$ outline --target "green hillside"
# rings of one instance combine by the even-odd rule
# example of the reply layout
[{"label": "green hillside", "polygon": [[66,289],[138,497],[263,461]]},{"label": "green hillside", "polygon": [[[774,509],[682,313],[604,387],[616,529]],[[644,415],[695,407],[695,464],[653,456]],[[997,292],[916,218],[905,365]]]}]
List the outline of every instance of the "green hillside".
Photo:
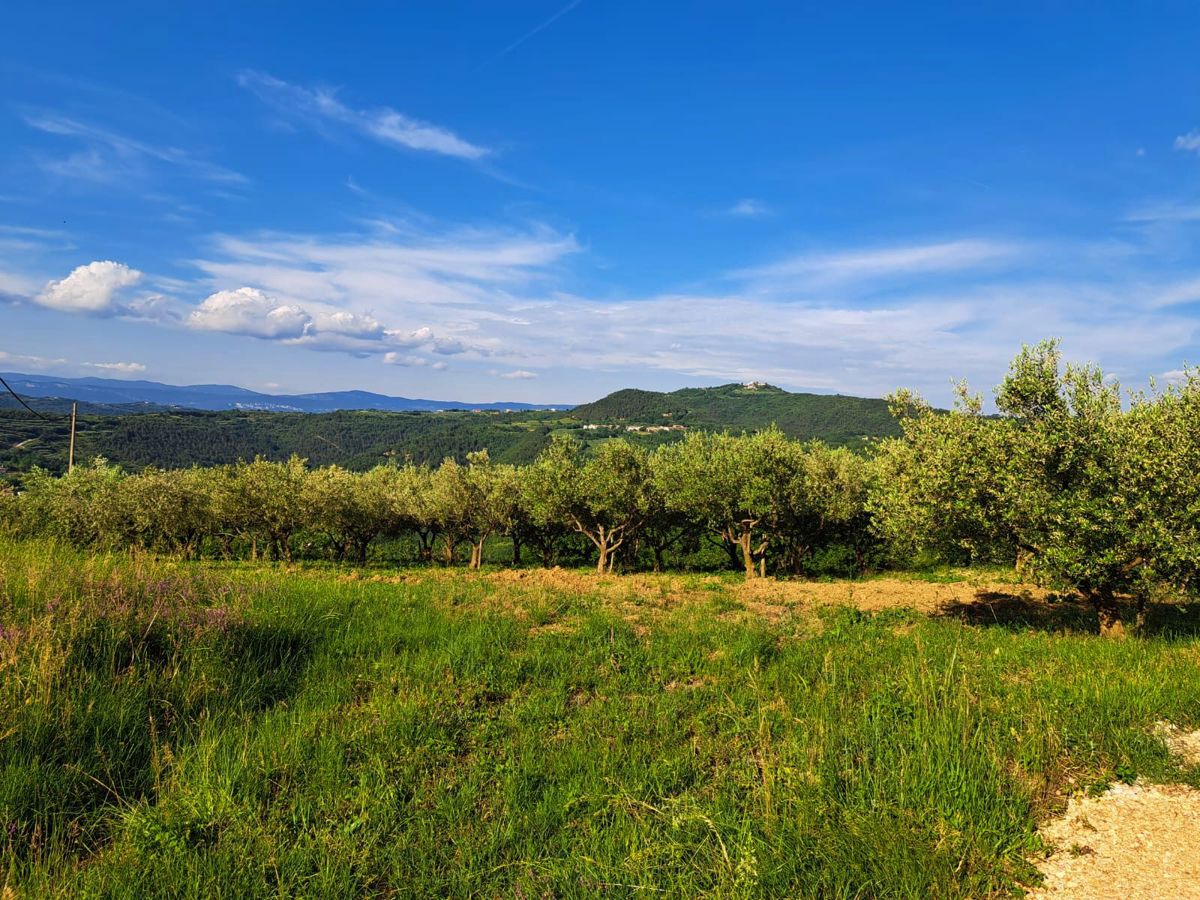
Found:
[{"label": "green hillside", "polygon": [[650,425],[679,424],[689,428],[751,430],[775,424],[791,436],[801,439],[818,438],[838,445],[855,445],[867,438],[898,434],[900,430],[889,413],[886,400],[787,392],[775,386],[756,383],[754,387],[732,384],[709,388],[690,388],[667,393],[630,389],[616,392],[598,401],[575,408],[570,414],[581,422]]},{"label": "green hillside", "polygon": [[[80,415],[77,442],[76,461],[102,456],[126,468],[138,469],[151,465],[168,468],[229,463],[258,456],[281,460],[298,453],[316,465],[338,464],[363,470],[391,459],[437,464],[447,455],[462,459],[470,451],[485,447],[501,462],[528,462],[548,440],[551,424],[538,419],[549,414],[339,412],[324,414],[180,410],[136,415]],[[69,419],[60,416],[45,422],[13,411],[0,411],[0,465],[18,473],[36,464],[60,472],[66,467]]]},{"label": "green hillside", "polygon": [[[167,411],[130,414],[133,410],[101,411],[81,405],[76,458],[83,461],[100,455],[130,470],[152,465],[167,468],[228,463],[260,456],[283,460],[295,452],[317,465],[336,464],[362,470],[390,459],[436,464],[449,455],[462,460],[468,452],[486,447],[499,462],[529,463],[556,432],[570,434],[588,444],[622,436],[648,447],[678,439],[689,429],[748,431],[775,425],[797,439],[819,438],[835,445],[861,446],[865,439],[897,433],[883,400],[791,393],[769,386],[750,389],[737,385],[662,393],[627,389],[568,412],[410,412],[346,411],[319,414],[252,411]],[[38,464],[57,472],[66,468],[69,418],[61,413],[62,400],[43,421],[21,409],[0,409],[0,467],[16,474]]]}]

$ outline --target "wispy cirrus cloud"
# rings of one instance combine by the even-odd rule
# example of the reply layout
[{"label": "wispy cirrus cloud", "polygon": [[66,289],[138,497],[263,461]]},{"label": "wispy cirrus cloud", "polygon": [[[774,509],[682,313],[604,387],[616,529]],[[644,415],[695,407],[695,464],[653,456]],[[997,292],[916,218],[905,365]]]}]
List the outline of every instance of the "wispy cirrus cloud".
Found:
[{"label": "wispy cirrus cloud", "polygon": [[803,279],[809,283],[821,284],[953,272],[982,268],[1014,260],[1024,249],[1018,244],[1007,241],[974,238],[937,242],[820,253],[802,253],[760,266],[736,270],[733,277],[753,281],[780,279]]},{"label": "wispy cirrus cloud", "polygon": [[490,149],[465,140],[447,128],[414,118],[387,107],[356,109],[344,104],[331,89],[302,87],[261,72],[247,70],[239,73],[238,82],[287,119],[313,128],[322,133],[332,126],[337,126],[389,146],[449,156],[467,160],[479,160],[492,153]]},{"label": "wispy cirrus cloud", "polygon": [[1191,203],[1169,202],[1138,207],[1126,216],[1127,221],[1138,223],[1156,223],[1163,222],[1182,223],[1200,221],[1200,203]]},{"label": "wispy cirrus cloud", "polygon": [[78,362],[62,358],[55,358],[33,355],[13,353],[0,350],[0,365],[7,369],[17,367],[38,371],[61,370],[77,371],[82,370],[96,371],[108,374],[127,375],[139,374],[145,372],[147,368],[144,363],[127,361],[109,362]]},{"label": "wispy cirrus cloud", "polygon": [[76,140],[84,145],[82,149],[64,157],[42,157],[37,162],[46,171],[65,178],[101,182],[111,182],[144,172],[149,165],[166,165],[197,179],[228,185],[246,184],[247,179],[241,174],[203,159],[180,148],[157,146],[75,118],[51,112],[39,112],[25,115],[25,123],[30,127],[49,134]]}]

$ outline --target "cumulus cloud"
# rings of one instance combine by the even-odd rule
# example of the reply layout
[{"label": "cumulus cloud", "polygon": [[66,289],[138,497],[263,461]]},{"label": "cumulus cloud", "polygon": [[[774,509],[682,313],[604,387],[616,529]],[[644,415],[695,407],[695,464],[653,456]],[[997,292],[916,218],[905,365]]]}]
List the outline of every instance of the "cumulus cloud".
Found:
[{"label": "cumulus cloud", "polygon": [[317,314],[314,319],[314,332],[319,333],[328,333],[368,340],[380,340],[386,337],[387,332],[383,325],[370,315],[360,315],[342,309],[334,312]]},{"label": "cumulus cloud", "polygon": [[1200,153],[1200,129],[1197,129],[1175,138],[1174,145],[1174,149]]},{"label": "cumulus cloud", "polygon": [[207,297],[189,316],[187,322],[193,329],[246,335],[266,339],[300,339],[312,325],[312,317],[298,306],[280,304],[259,289],[243,287],[235,290],[219,291]]},{"label": "cumulus cloud", "polygon": [[535,379],[538,377],[536,373],[526,370],[518,369],[509,372],[501,373],[499,377],[512,380],[526,380]]},{"label": "cumulus cloud", "polygon": [[112,261],[96,261],[76,268],[64,279],[49,282],[34,299],[37,304],[62,311],[98,314],[110,314],[118,311],[117,298],[121,291],[138,283],[142,278],[142,273],[123,264]]},{"label": "cumulus cloud", "polygon": [[289,83],[265,73],[246,71],[239,75],[239,83],[281,114],[322,131],[331,125],[342,126],[386,145],[477,161],[490,153],[489,149],[469,142],[443,127],[413,118],[388,107],[367,110],[351,108],[341,102],[334,91],[322,88],[311,89]]}]

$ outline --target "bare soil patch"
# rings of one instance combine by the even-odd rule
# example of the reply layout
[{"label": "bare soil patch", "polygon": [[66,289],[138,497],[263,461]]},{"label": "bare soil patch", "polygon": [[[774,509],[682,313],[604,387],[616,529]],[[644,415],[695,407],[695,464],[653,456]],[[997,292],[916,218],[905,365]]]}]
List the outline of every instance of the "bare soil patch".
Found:
[{"label": "bare soil patch", "polygon": [[[868,611],[908,608],[927,614],[959,614],[969,610],[982,621],[1009,614],[1007,608],[1018,604],[1029,608],[1031,616],[1043,607],[1064,605],[1053,593],[1031,585],[972,581],[933,583],[898,578],[827,582],[791,581],[768,578],[734,582],[717,576],[691,576],[643,574],[605,576],[560,569],[532,570],[502,570],[478,576],[498,585],[519,584],[528,588],[540,588],[594,596],[609,604],[661,610],[691,605],[711,605],[716,597],[729,602],[732,612],[741,611],[773,621],[824,605],[845,605]],[[996,606],[1006,606],[1006,610],[996,611]]]},{"label": "bare soil patch", "polygon": [[440,582],[454,587],[473,582],[499,587],[520,587],[518,592],[500,591],[482,602],[494,601],[520,615],[530,599],[551,600],[556,593],[594,597],[606,608],[619,610],[629,621],[650,622],[665,612],[693,606],[729,618],[761,618],[773,623],[810,615],[820,606],[845,605],[871,612],[905,607],[927,615],[953,616],[977,624],[1027,624],[1033,627],[1069,627],[1072,620],[1090,615],[1086,605],[1074,598],[1065,599],[1034,585],[977,579],[952,582],[930,582],[901,578],[824,582],[766,578],[741,581],[714,575],[651,574],[605,575],[557,568],[545,569],[505,569],[481,573],[452,569],[430,569],[393,575],[353,573],[340,579],[401,584]]}]

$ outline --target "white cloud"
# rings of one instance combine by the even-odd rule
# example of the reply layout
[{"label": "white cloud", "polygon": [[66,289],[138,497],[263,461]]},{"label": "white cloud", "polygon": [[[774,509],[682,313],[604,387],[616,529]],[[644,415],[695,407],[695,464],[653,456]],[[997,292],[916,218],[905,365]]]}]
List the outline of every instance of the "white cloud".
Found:
[{"label": "white cloud", "polygon": [[246,70],[239,75],[239,83],[282,114],[305,123],[320,130],[330,124],[342,125],[386,145],[471,160],[478,160],[489,154],[490,150],[462,139],[448,129],[410,117],[388,107],[369,110],[350,109],[337,98],[334,91],[322,88],[311,89],[291,84],[267,74]]},{"label": "white cloud", "polygon": [[112,372],[119,374],[136,374],[146,372],[146,367],[144,364],[135,362],[112,362],[110,363],[84,363],[85,366],[100,370]]},{"label": "white cloud", "polygon": [[1187,222],[1200,221],[1200,204],[1177,203],[1177,202],[1146,206],[1136,209],[1126,216],[1126,221],[1155,223],[1162,222]]},{"label": "white cloud", "polygon": [[277,305],[291,305],[311,317],[311,327],[291,341],[315,349],[338,350],[361,354],[423,348],[442,356],[469,354],[486,357],[499,348],[499,339],[488,334],[484,323],[494,320],[511,323],[514,297],[549,283],[561,261],[580,250],[575,238],[539,227],[521,233],[467,229],[439,235],[415,232],[411,227],[381,234],[375,228],[367,235],[326,238],[273,234],[251,237],[222,236],[216,239],[217,258],[195,261],[217,290],[233,284],[253,285]]},{"label": "white cloud", "polygon": [[830,253],[800,254],[766,265],[739,270],[734,275],[748,280],[789,279],[803,278],[818,283],[855,281],[909,275],[959,271],[980,268],[1014,260],[1023,248],[1008,242],[979,239],[962,239],[943,242]]},{"label": "white cloud", "polygon": [[19,367],[38,371],[57,370],[95,370],[117,374],[136,374],[146,371],[146,365],[135,362],[73,362],[65,358],[51,358],[33,355],[15,354],[0,350],[0,365],[7,367]]},{"label": "white cloud", "polygon": [[38,282],[34,279],[24,275],[10,272],[0,271],[0,302],[20,302],[30,296],[37,288]]},{"label": "white cloud", "polygon": [[123,264],[112,261],[96,261],[76,268],[64,279],[49,282],[34,299],[37,304],[64,311],[100,314],[110,314],[118,311],[117,296],[121,291],[138,283],[142,277],[142,273]]},{"label": "white cloud", "polygon": [[727,210],[728,214],[735,217],[754,218],[766,216],[770,214],[771,210],[769,206],[763,202],[752,198],[744,198],[736,203]]},{"label": "white cloud", "polygon": [[104,128],[52,113],[41,113],[25,117],[26,124],[35,129],[58,136],[72,138],[84,143],[85,149],[63,158],[46,158],[39,161],[43,169],[65,178],[109,182],[137,173],[146,163],[162,163],[176,168],[193,177],[224,184],[244,184],[247,178],[238,173],[197,157],[179,148],[155,146]]},{"label": "white cloud", "polygon": [[176,299],[160,293],[150,293],[130,300],[124,303],[120,311],[121,315],[129,318],[149,320],[164,324],[176,323],[182,321],[186,313],[184,307]]},{"label": "white cloud", "polygon": [[[965,376],[984,389],[995,382],[1019,344],[1057,334],[1076,358],[1094,358],[1125,377],[1168,369],[1193,352],[1200,325],[1182,304],[1200,298],[1194,269],[1164,270],[1152,244],[1135,237],[1120,254],[1103,244],[1018,245],[975,238],[860,248],[804,256],[723,276],[688,291],[598,298],[566,292],[566,262],[581,250],[573,237],[535,226],[522,232],[473,228],[435,235],[405,224],[391,231],[333,235],[263,234],[215,237],[209,257],[194,262],[203,275],[197,284],[165,286],[178,296],[209,296],[180,320],[189,328],[249,335],[307,349],[373,356],[388,365],[412,367],[430,375],[456,353],[458,378],[525,379],[552,368],[558,400],[567,390],[580,398],[617,387],[678,379],[712,383],[760,379],[792,388],[833,390],[875,396],[907,384],[946,402],[948,377]],[[1044,274],[1045,260],[1053,260],[1053,276]]]},{"label": "white cloud", "polygon": [[1157,381],[1170,385],[1179,385],[1187,382],[1188,372],[1184,369],[1179,368],[1160,373],[1157,377]]},{"label": "white cloud", "polygon": [[317,313],[314,318],[314,334],[331,334],[366,340],[381,340],[387,337],[387,332],[383,325],[371,316],[357,314],[344,310],[338,310],[333,312]]},{"label": "white cloud", "polygon": [[1195,152],[1200,152],[1200,129],[1196,129],[1186,134],[1176,137],[1174,143],[1174,149]]},{"label": "white cloud", "polygon": [[[217,238],[215,258],[196,261],[214,284],[254,284],[280,304],[295,305],[314,318],[314,327],[292,344],[388,355],[391,365],[458,353],[470,362],[490,358],[512,373],[566,366],[633,382],[637,372],[656,371],[720,381],[766,378],[791,386],[880,393],[905,383],[923,388],[943,384],[950,373],[974,374],[984,364],[1002,367],[1011,348],[1051,333],[1079,334],[1074,321],[1099,323],[1097,310],[1112,302],[1106,294],[1093,309],[1072,301],[1070,289],[1045,287],[1038,295],[1072,310],[1069,322],[1046,315],[1031,318],[1021,294],[997,266],[1020,257],[1018,245],[972,238],[804,256],[726,276],[713,290],[600,300],[559,291],[560,266],[580,249],[575,239],[540,227],[525,233],[471,230],[431,236],[408,226],[391,231],[329,237],[277,234]],[[334,348],[319,328],[321,310],[368,315],[385,326],[385,338],[369,342],[347,338]],[[957,297],[934,293],[926,277],[914,285],[914,274],[970,269],[972,279]],[[1008,340],[964,337],[1002,319]],[[984,292],[993,283],[1005,291]]]},{"label": "white cloud", "polygon": [[1200,278],[1196,278],[1167,284],[1156,292],[1151,304],[1153,308],[1165,307],[1200,302]]},{"label": "white cloud", "polygon": [[428,365],[428,361],[421,357],[402,354],[393,351],[385,353],[383,360],[384,364],[405,367],[423,367]]},{"label": "white cloud", "polygon": [[243,287],[233,290],[219,291],[207,297],[189,316],[187,322],[193,329],[239,334],[268,339],[294,339],[303,337],[312,324],[312,319],[300,306],[280,304],[258,289]]}]

